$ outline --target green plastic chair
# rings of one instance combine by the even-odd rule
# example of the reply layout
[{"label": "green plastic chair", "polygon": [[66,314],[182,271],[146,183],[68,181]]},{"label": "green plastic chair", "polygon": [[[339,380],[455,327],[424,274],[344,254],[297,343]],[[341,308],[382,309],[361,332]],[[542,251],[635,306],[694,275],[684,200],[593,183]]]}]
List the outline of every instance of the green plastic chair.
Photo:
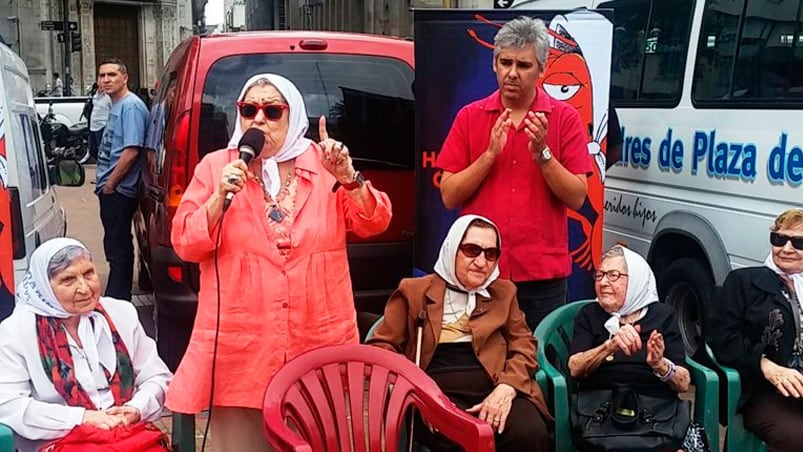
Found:
[{"label": "green plastic chair", "polygon": [[366,334],[365,341],[366,342],[373,337],[374,334],[376,330],[383,320],[384,316],[385,315],[383,315],[376,319],[376,320],[372,325]]},{"label": "green plastic chair", "polygon": [[7,426],[3,424],[0,424],[0,452],[14,452],[14,437],[12,429]]},{"label": "green plastic chair", "polygon": [[739,374],[737,370],[723,365],[718,362],[709,346],[706,345],[707,356],[718,369],[723,377],[721,380],[723,384],[726,396],[724,409],[725,413],[725,417],[722,421],[726,428],[725,445],[724,452],[767,452],[768,448],[764,442],[744,427],[742,415],[737,413],[736,410],[741,394],[741,386]]},{"label": "green plastic chair", "polygon": [[[570,303],[555,310],[545,317],[536,328],[534,334],[538,341],[537,357],[540,367],[534,376],[545,395],[548,406],[555,418],[555,452],[571,452],[576,451],[572,438],[570,420],[570,394],[575,390],[576,385],[569,376],[568,366],[569,348],[573,335],[574,319],[581,308],[596,301],[584,300]],[[712,451],[719,451],[718,403],[719,405],[718,378],[715,372],[699,364],[687,357],[687,363],[691,376],[692,382],[695,386],[694,419],[705,428]]]},{"label": "green plastic chair", "polygon": [[174,452],[195,452],[195,416],[191,414],[175,413],[172,413],[172,424],[171,441]]}]

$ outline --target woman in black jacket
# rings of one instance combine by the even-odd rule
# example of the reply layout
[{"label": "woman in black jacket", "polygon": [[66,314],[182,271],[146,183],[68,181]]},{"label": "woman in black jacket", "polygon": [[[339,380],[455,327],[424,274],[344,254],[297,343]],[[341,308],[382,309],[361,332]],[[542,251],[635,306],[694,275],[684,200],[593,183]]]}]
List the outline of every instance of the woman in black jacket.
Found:
[{"label": "woman in black jacket", "polygon": [[745,427],[769,444],[770,451],[799,451],[803,450],[803,379],[801,360],[803,349],[802,309],[803,295],[803,209],[790,209],[778,216],[770,230],[771,250],[763,266],[734,270],[728,276],[714,303],[709,324],[709,341],[716,357],[723,364],[739,370],[742,392],[738,409],[743,413]]}]

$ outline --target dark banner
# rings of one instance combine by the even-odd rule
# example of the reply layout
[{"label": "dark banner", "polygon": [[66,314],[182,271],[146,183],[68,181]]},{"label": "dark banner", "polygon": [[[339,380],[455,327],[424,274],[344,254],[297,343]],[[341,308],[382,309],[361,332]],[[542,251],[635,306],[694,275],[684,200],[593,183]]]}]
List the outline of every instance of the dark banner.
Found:
[{"label": "dark banner", "polygon": [[578,108],[587,127],[588,149],[594,160],[594,173],[589,179],[589,196],[584,206],[576,212],[570,211],[569,229],[570,237],[569,248],[574,261],[570,285],[570,300],[593,298],[593,281],[591,274],[601,255],[605,137],[607,132],[608,94],[609,90],[612,31],[609,11],[527,11],[502,9],[479,11],[453,9],[449,10],[415,10],[416,106],[417,214],[415,266],[417,274],[432,272],[442,240],[458,212],[446,210],[442,203],[438,189],[440,173],[434,166],[440,148],[459,109],[470,102],[485,97],[498,88],[493,70],[493,38],[503,23],[523,14],[541,18],[549,25],[551,47],[547,64],[539,83],[547,93]]}]

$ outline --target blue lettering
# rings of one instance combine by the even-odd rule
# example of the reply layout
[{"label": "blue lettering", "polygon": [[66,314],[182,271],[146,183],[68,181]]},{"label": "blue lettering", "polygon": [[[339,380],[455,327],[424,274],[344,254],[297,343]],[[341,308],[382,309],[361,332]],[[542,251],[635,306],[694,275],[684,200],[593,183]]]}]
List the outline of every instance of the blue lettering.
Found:
[{"label": "blue lettering", "polygon": [[744,156],[741,169],[741,179],[748,181],[754,181],[757,174],[756,167],[756,158],[757,150],[755,144],[749,144],[744,147],[743,152]]},{"label": "blue lettering", "polygon": [[790,184],[791,185],[796,186],[800,185],[803,180],[803,152],[799,147],[795,147],[790,151],[787,162],[787,178]]},{"label": "blue lettering", "polygon": [[697,175],[698,166],[699,162],[705,159],[706,154],[708,145],[707,135],[701,131],[695,131],[694,138],[693,154],[694,158],[692,164],[691,175]]},{"label": "blue lettering", "polygon": [[730,161],[727,170],[727,178],[738,178],[741,174],[741,158],[743,146],[741,143],[731,143],[729,151],[730,157],[729,155]]},{"label": "blue lettering", "polygon": [[683,167],[683,153],[684,155],[683,145],[682,141],[676,140],[672,146],[671,161],[672,170],[676,173],[680,172]]},{"label": "blue lettering", "polygon": [[642,141],[642,167],[646,169],[649,165],[651,160],[651,148],[650,150],[651,142],[651,138],[645,137]]},{"label": "blue lettering", "polygon": [[713,161],[709,163],[709,168],[713,168],[714,172],[713,174],[717,177],[721,177],[725,175],[727,171],[728,151],[728,144],[724,142],[716,143],[714,154]]},{"label": "blue lettering", "polygon": [[784,169],[786,149],[787,137],[787,133],[782,133],[778,145],[774,147],[770,153],[767,164],[767,172],[770,182],[774,184],[782,184],[784,181]]}]

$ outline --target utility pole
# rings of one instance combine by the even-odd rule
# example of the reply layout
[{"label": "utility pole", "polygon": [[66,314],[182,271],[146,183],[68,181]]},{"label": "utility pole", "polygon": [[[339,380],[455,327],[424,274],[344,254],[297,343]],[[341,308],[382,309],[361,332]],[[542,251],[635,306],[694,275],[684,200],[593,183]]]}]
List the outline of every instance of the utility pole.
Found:
[{"label": "utility pole", "polygon": [[71,46],[72,34],[69,25],[69,0],[62,0],[62,7],[63,37],[64,35],[63,44],[64,48],[63,53],[64,62],[63,63],[64,68],[63,73],[64,96],[72,96],[71,87],[71,64],[72,44]]}]

